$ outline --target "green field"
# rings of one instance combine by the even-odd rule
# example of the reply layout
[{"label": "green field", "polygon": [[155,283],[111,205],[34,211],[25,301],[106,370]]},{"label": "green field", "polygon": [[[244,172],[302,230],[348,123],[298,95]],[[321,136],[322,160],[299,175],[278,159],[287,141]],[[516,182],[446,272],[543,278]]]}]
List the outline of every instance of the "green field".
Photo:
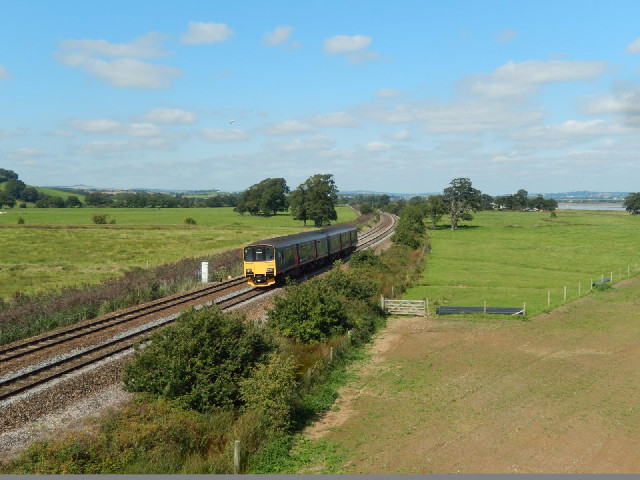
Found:
[{"label": "green field", "polygon": [[[63,209],[14,208],[4,210],[8,214],[0,216],[0,297],[5,299],[17,292],[30,293],[86,283],[93,283],[119,274],[130,268],[153,266],[185,258],[216,254],[260,239],[289,234],[305,230],[302,223],[285,214],[269,217],[257,217],[235,213],[232,208],[140,209],[96,208]],[[357,215],[350,207],[337,207],[339,223],[356,219]],[[94,213],[107,214],[117,223],[105,225],[94,225],[92,219]],[[187,217],[195,218],[197,225],[186,225],[183,220]],[[24,225],[17,224],[20,217],[24,218]]]},{"label": "green field", "polygon": [[578,289],[583,296],[589,292],[591,280],[596,281],[613,274],[614,281],[639,273],[640,259],[640,217],[631,216],[624,212],[564,210],[557,212],[557,218],[551,218],[549,213],[519,212],[480,212],[468,226],[455,231],[445,228],[429,232],[432,247],[422,279],[403,297],[410,299],[429,299],[431,313],[440,305],[465,306],[483,306],[506,307],[520,307],[526,303],[527,314],[534,315],[548,310],[547,304],[549,295],[552,308],[564,303],[564,287],[568,288],[566,302],[578,298]]}]

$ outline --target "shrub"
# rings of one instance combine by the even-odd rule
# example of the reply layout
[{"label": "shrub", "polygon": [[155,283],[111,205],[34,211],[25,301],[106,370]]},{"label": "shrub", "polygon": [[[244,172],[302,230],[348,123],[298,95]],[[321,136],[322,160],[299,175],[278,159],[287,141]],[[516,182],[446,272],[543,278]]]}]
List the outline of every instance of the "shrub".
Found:
[{"label": "shrub", "polygon": [[108,214],[93,214],[92,216],[92,220],[94,224],[106,224],[109,216]]},{"label": "shrub", "polygon": [[237,406],[241,403],[237,384],[249,375],[254,365],[265,360],[266,355],[276,347],[265,333],[252,323],[245,323],[242,317],[222,313],[217,307],[189,311],[182,314],[175,324],[152,335],[151,344],[136,352],[135,359],[125,366],[124,383],[128,391],[146,392],[168,399],[173,399],[183,406],[202,412],[208,411],[215,407]]},{"label": "shrub", "polygon": [[197,221],[192,217],[187,217],[184,219],[184,223],[188,225],[196,225],[197,223]]},{"label": "shrub", "polygon": [[350,326],[344,301],[340,296],[335,294],[326,282],[321,278],[301,284],[289,287],[284,296],[276,296],[273,308],[267,311],[269,319],[269,325],[286,338],[309,344],[315,343],[345,332]]},{"label": "shrub", "polygon": [[240,383],[240,390],[241,396],[247,410],[254,410],[262,414],[262,420],[267,430],[276,433],[286,431],[290,425],[291,408],[296,394],[296,378],[295,367],[292,357],[286,357],[276,354],[272,354],[267,363],[257,365],[250,376]]},{"label": "shrub", "polygon": [[24,224],[25,222],[25,221],[23,217],[19,217],[17,220],[17,223],[20,224]]}]

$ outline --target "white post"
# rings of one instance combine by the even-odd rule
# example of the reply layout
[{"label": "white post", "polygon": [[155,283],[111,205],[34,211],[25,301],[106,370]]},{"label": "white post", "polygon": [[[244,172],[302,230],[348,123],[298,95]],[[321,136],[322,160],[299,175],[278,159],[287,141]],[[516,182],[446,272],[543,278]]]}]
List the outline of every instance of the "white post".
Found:
[{"label": "white post", "polygon": [[201,277],[202,283],[207,283],[209,279],[209,263],[207,262],[202,262],[201,267]]},{"label": "white post", "polygon": [[578,296],[582,295],[581,294],[581,283],[579,280],[578,289]]},{"label": "white post", "polygon": [[526,302],[524,302],[523,305],[523,315],[526,315]]},{"label": "white post", "polygon": [[385,299],[383,295],[382,294],[380,298],[381,304],[381,308],[383,311],[384,313],[385,307]]},{"label": "white post", "polygon": [[330,364],[333,360],[333,352],[334,350],[332,345],[330,348],[330,360],[329,358]]},{"label": "white post", "polygon": [[566,301],[566,298],[567,288],[565,285],[564,290],[564,301]]},{"label": "white post", "polygon": [[240,440],[235,440],[234,443],[234,452],[233,456],[234,464],[234,474],[238,474],[240,470],[241,459],[240,452]]}]

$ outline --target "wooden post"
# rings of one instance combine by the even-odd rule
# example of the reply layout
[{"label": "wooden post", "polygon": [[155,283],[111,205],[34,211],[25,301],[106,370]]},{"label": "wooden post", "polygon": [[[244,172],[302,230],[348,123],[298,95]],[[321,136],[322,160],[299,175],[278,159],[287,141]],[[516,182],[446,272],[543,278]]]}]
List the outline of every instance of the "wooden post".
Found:
[{"label": "wooden post", "polygon": [[567,288],[565,285],[564,290],[564,301],[566,301]]},{"label": "wooden post", "polygon": [[350,330],[348,330],[347,335],[349,344],[352,344],[352,331]]},{"label": "wooden post", "polygon": [[486,299],[484,302],[483,313],[486,314]]},{"label": "wooden post", "polygon": [[395,290],[393,285],[392,288],[392,298],[395,299]]},{"label": "wooden post", "polygon": [[582,295],[581,294],[581,283],[579,280],[578,289],[578,296]]},{"label": "wooden post", "polygon": [[611,271],[610,282],[613,283],[613,271]]},{"label": "wooden post", "polygon": [[234,452],[233,456],[234,464],[234,474],[238,474],[240,470],[241,461],[240,448],[240,441],[235,439],[234,444]]},{"label": "wooden post", "polygon": [[383,295],[382,294],[380,298],[381,302],[381,308],[384,312],[385,308],[385,300]]},{"label": "wooden post", "polygon": [[591,278],[590,283],[590,290],[594,289],[593,288],[593,278]]},{"label": "wooden post", "polygon": [[523,305],[523,315],[526,315],[526,302],[524,302]]}]

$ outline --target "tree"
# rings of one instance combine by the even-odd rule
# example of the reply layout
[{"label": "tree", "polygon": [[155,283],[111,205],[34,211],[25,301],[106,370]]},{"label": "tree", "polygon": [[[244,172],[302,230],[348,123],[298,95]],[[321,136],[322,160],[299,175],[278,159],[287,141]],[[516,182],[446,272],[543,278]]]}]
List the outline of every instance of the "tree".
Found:
[{"label": "tree", "polygon": [[9,180],[13,179],[17,180],[18,178],[18,174],[11,170],[3,169],[5,168],[0,168],[0,183],[3,183],[8,181]]},{"label": "tree", "polygon": [[86,195],[85,198],[85,203],[87,206],[102,207],[109,206],[113,203],[113,199],[111,195],[105,193],[99,192],[94,192]]},{"label": "tree", "polygon": [[407,205],[402,211],[399,221],[392,239],[394,243],[405,245],[413,249],[419,248],[423,241],[426,230],[423,220],[423,212],[419,205]]},{"label": "tree", "polygon": [[640,215],[640,192],[631,192],[625,199],[623,205],[627,211],[634,215]]},{"label": "tree", "polygon": [[6,204],[6,206],[11,208],[15,206],[15,200],[12,196],[7,193],[3,191],[0,191],[0,208],[3,208]]},{"label": "tree", "polygon": [[65,201],[67,207],[82,207],[82,202],[79,200],[77,196],[72,195],[68,197],[67,196],[66,203]]},{"label": "tree", "polygon": [[20,180],[14,178],[10,178],[5,184],[5,191],[16,200],[20,199],[23,191],[26,187],[26,184]]},{"label": "tree", "polygon": [[472,212],[478,212],[481,208],[481,192],[473,187],[471,181],[467,178],[456,178],[450,182],[450,187],[444,188],[443,200],[446,206],[451,223],[451,229],[456,230],[459,220],[473,220]]},{"label": "tree", "polygon": [[235,211],[242,214],[248,212],[252,215],[274,215],[279,211],[287,211],[288,205],[286,194],[290,191],[283,178],[267,178],[259,183],[251,186],[240,195]]},{"label": "tree", "polygon": [[430,220],[434,228],[436,228],[438,223],[441,219],[443,215],[447,213],[447,209],[445,204],[441,195],[432,195],[428,197],[426,202],[423,207],[424,212],[426,217]]},{"label": "tree", "polygon": [[296,220],[301,220],[304,222],[304,226],[306,226],[306,223],[309,218],[307,212],[307,190],[306,185],[302,184],[290,194],[289,201],[291,213],[295,221]]},{"label": "tree", "polygon": [[331,174],[316,174],[305,181],[306,191],[305,197],[307,218],[313,220],[316,227],[319,227],[325,224],[329,224],[331,220],[337,220],[337,213],[335,209],[335,203],[337,200],[337,188]]}]

